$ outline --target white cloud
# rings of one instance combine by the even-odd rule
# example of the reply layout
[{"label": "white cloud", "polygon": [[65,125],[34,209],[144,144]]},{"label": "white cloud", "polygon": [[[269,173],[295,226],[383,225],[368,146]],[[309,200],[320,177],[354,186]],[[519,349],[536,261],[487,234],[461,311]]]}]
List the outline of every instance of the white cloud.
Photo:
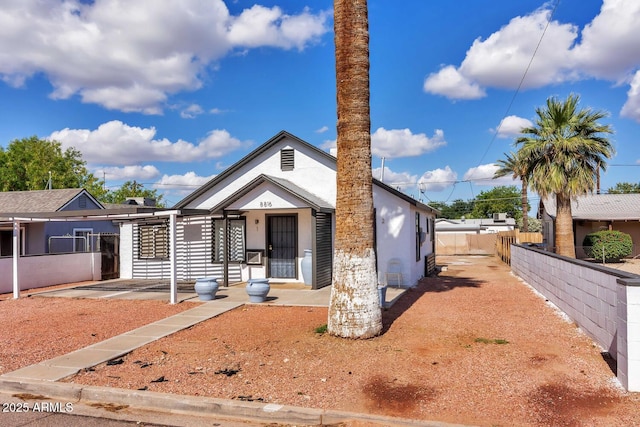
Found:
[{"label": "white cloud", "polygon": [[499,185],[496,180],[492,179],[495,173],[499,167],[495,164],[487,164],[481,165],[471,168],[464,174],[463,179],[465,181],[470,181],[476,184],[481,185]]},{"label": "white cloud", "polygon": [[417,176],[411,174],[407,172],[402,172],[398,173],[394,172],[389,168],[385,166],[384,169],[384,174],[382,174],[382,168],[380,167],[372,169],[372,174],[374,178],[381,180],[385,183],[396,189],[405,190],[409,188],[415,188],[416,184],[415,185]]},{"label": "white cloud", "polygon": [[95,130],[67,128],[53,133],[47,138],[61,142],[63,149],[73,147],[81,152],[85,161],[90,164],[113,165],[133,165],[141,162],[158,161],[188,162],[199,161],[221,157],[235,150],[247,147],[250,143],[241,141],[233,137],[225,130],[213,130],[202,140],[196,144],[179,139],[176,143],[165,139],[154,139],[156,132],[155,128],[143,128],[130,126],[118,121],[111,121],[101,125]]},{"label": "white cloud", "polygon": [[446,144],[443,131],[438,128],[430,139],[423,133],[417,134],[413,134],[410,129],[399,129],[387,130],[381,127],[376,130],[371,136],[371,146],[372,154],[376,156],[390,158],[419,156],[423,154],[434,150]]},{"label": "white cloud", "polygon": [[[446,145],[443,131],[439,129],[434,131],[434,135],[430,138],[423,133],[415,134],[409,129],[398,129],[386,130],[380,126],[371,136],[371,147],[372,155],[379,157],[391,158],[408,157],[415,157],[433,151],[442,146]],[[321,148],[329,151],[335,157],[337,153],[336,140],[327,140],[321,146]]]},{"label": "white cloud", "polygon": [[633,119],[638,122],[640,122],[640,71],[637,71],[633,79],[630,84],[630,88],[627,94],[628,98],[626,102],[623,106],[620,112],[621,116]]},{"label": "white cloud", "polygon": [[478,99],[486,96],[485,90],[481,88],[479,84],[474,82],[460,73],[455,67],[450,65],[442,68],[439,72],[430,74],[425,80],[424,85],[424,91],[428,93],[442,95],[452,99]]},{"label": "white cloud", "polygon": [[133,1],[107,0],[84,2],[77,0],[57,1],[24,0],[5,2],[0,10],[0,79],[14,86],[20,86],[37,73],[45,75],[53,86],[52,99],[65,99],[77,95],[85,102],[98,104],[110,109],[160,114],[169,95],[182,91],[199,89],[203,73],[214,68],[215,62],[234,50],[267,46],[285,49],[303,49],[329,31],[328,12],[311,13],[308,8],[296,15],[285,14],[279,7],[254,6],[233,17],[222,0],[195,0],[165,1],[160,8],[155,0],[139,0]]},{"label": "white cloud", "polygon": [[204,111],[200,105],[196,104],[192,104],[180,111],[180,117],[188,119],[192,119],[204,113]]},{"label": "white cloud", "polygon": [[327,132],[329,130],[328,126],[322,126],[322,127],[316,130],[315,132],[320,134],[323,133]]},{"label": "white cloud", "polygon": [[131,165],[133,166],[117,167],[106,167],[94,168],[94,175],[100,179],[104,178],[107,182],[114,181],[141,180],[152,180],[160,176],[160,171],[155,166],[151,165],[139,166],[141,165]]},{"label": "white cloud", "polygon": [[577,36],[577,30],[575,26],[554,21],[550,22],[538,47],[538,43],[545,29],[550,13],[548,9],[540,9],[530,15],[513,18],[508,24],[484,40],[478,39],[474,41],[458,71],[467,78],[483,86],[510,88],[518,87],[535,51],[535,59],[531,63],[522,87],[538,87],[565,80],[567,75],[567,69],[573,64],[567,54]]},{"label": "white cloud", "polygon": [[436,192],[441,191],[455,184],[457,180],[457,174],[448,165],[443,169],[440,168],[426,172],[418,179],[418,183],[423,186],[424,190],[428,192]]},{"label": "white cloud", "polygon": [[[637,35],[637,23],[640,19],[640,3],[636,0],[603,0],[601,11],[581,32],[575,25],[561,23],[556,20],[547,23],[551,12],[548,4],[528,15],[515,17],[506,25],[483,40],[479,38],[473,42],[460,66],[446,65],[438,72],[427,76],[424,86],[425,92],[443,95],[451,99],[473,99],[483,97],[487,87],[514,89],[522,84],[521,88],[535,88],[570,81],[594,78],[609,80],[617,84],[631,82],[640,65],[640,39]],[[630,98],[638,91],[631,87],[629,105],[625,104],[624,114],[638,119],[638,114],[633,112],[636,101]],[[522,80],[526,68],[527,76]],[[544,36],[538,47],[543,32]]]},{"label": "white cloud", "polygon": [[[511,138],[519,135],[522,129],[526,127],[530,127],[534,125],[530,120],[516,116],[512,115],[504,118],[501,122],[498,128],[498,138]],[[493,129],[492,132],[496,132]]]},{"label": "white cloud", "polygon": [[590,75],[599,78],[616,81],[627,81],[634,71],[638,69],[640,58],[640,39],[637,33],[640,16],[640,3],[636,0],[604,0],[599,14],[582,30],[582,41],[575,49],[574,54],[576,62]]},{"label": "white cloud", "polygon": [[284,14],[280,8],[276,6],[271,8],[255,5],[249,9],[245,9],[238,17],[230,19],[228,38],[233,45],[248,47],[271,46],[289,49],[294,47],[301,50],[309,43],[315,41],[327,31],[326,20],[329,15],[325,12],[315,15],[311,14],[309,9],[305,8],[301,14],[294,16]]}]

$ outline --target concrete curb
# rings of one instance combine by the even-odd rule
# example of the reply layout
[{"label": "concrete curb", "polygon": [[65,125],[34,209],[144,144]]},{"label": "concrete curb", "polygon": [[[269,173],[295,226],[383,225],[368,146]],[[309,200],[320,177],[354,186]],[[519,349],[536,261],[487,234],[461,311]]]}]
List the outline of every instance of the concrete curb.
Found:
[{"label": "concrete curb", "polygon": [[76,384],[29,380],[14,380],[0,378],[0,392],[14,394],[29,394],[33,400],[47,399],[86,404],[106,403],[126,406],[133,409],[148,410],[161,413],[241,419],[269,423],[283,423],[301,425],[323,425],[351,421],[361,421],[371,425],[399,426],[458,427],[462,425],[437,422],[423,421],[373,415],[271,404],[195,396],[189,396],[147,391],[141,391],[106,387],[86,386]]}]

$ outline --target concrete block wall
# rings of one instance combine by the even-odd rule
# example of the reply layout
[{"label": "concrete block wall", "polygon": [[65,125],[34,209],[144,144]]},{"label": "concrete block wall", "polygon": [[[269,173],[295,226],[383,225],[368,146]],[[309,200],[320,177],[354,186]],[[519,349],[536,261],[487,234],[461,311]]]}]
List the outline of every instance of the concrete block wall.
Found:
[{"label": "concrete block wall", "polygon": [[634,392],[640,391],[640,278],[630,279],[623,278],[618,280],[617,299],[618,324],[617,333],[618,350],[617,367],[618,371],[617,376],[624,388]]},{"label": "concrete block wall", "polygon": [[[629,380],[630,364],[638,367],[640,371],[640,287],[636,288],[625,285],[625,281],[635,281],[640,280],[636,275],[579,260],[562,257],[552,253],[519,245],[511,245],[511,270],[544,296],[566,314],[588,335],[618,361],[618,378],[625,387],[636,386]],[[638,319],[633,321],[638,325],[632,329],[638,333],[637,337],[629,332],[629,318],[633,311],[637,312]],[[628,310],[629,300],[637,304],[637,310]],[[634,376],[638,382],[637,388],[640,389],[640,372]],[[629,359],[630,350],[638,356]]]},{"label": "concrete block wall", "polygon": [[617,313],[616,308],[617,279],[626,276],[623,272],[582,261],[564,258],[551,253],[517,245],[512,245],[511,267],[513,272],[542,294],[571,318],[593,339],[614,357],[617,351],[616,332]]}]

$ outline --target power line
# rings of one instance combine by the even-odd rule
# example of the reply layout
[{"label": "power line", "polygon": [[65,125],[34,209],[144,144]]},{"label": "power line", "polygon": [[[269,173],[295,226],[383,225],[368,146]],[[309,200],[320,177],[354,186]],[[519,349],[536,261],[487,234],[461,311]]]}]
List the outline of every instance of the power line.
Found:
[{"label": "power line", "polygon": [[549,26],[554,14],[561,0],[556,0],[555,4],[549,15],[544,29],[528,64],[516,89],[500,122],[495,131],[484,153],[478,162],[478,166],[480,166],[485,158],[498,135],[504,120],[511,109],[528,73]]}]

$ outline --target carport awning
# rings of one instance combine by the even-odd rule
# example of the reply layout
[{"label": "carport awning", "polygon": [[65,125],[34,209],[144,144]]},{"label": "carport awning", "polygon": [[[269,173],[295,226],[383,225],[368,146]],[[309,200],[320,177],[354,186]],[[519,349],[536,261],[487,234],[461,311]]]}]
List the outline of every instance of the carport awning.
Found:
[{"label": "carport awning", "polygon": [[146,219],[168,217],[172,215],[186,216],[191,215],[207,215],[209,210],[195,210],[191,209],[183,210],[131,207],[131,208],[100,210],[81,210],[69,211],[47,212],[36,213],[32,212],[26,213],[0,213],[0,223],[11,224],[16,220],[22,223],[41,222],[71,222],[101,220],[126,221],[144,220]]},{"label": "carport awning", "polygon": [[10,214],[4,213],[0,214],[0,223],[12,224],[13,228],[13,294],[15,299],[20,297],[20,287],[18,274],[19,254],[19,229],[21,223],[69,221],[107,220],[122,221],[137,221],[155,218],[168,218],[170,247],[170,300],[172,304],[177,302],[176,246],[176,222],[178,216],[209,214],[208,211],[196,210],[159,210],[155,208],[148,208],[132,207],[123,209],[50,212],[44,213]]}]

